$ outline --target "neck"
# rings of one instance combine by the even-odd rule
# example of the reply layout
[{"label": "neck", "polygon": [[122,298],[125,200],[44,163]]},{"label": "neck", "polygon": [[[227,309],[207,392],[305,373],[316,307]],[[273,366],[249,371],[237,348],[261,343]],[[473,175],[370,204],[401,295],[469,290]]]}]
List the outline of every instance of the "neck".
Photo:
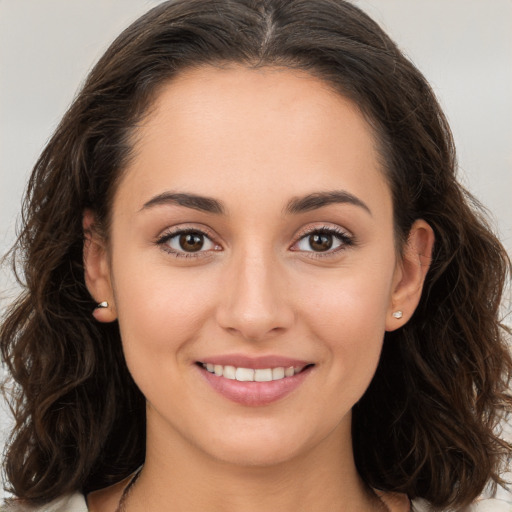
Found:
[{"label": "neck", "polygon": [[177,437],[166,435],[164,439],[149,430],[146,462],[138,480],[131,490],[126,510],[132,512],[147,510],[157,511],[182,510],[208,510],[212,512],[233,512],[241,510],[248,512],[277,509],[284,512],[302,510],[310,512],[341,509],[340,503],[344,511],[354,510],[377,511],[387,510],[378,497],[363,484],[355,468],[351,446],[349,425],[342,426],[308,451],[283,462],[265,465],[236,464],[211,458],[193,446]]}]

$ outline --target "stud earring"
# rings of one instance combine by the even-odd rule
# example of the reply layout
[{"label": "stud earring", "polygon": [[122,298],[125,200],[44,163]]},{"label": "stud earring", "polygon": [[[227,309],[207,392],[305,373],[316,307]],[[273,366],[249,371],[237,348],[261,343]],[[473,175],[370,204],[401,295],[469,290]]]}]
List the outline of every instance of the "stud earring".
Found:
[{"label": "stud earring", "polygon": [[98,322],[105,323],[113,322],[116,318],[115,305],[110,305],[107,301],[103,301],[98,303],[92,312],[92,315]]},{"label": "stud earring", "polygon": [[393,312],[392,315],[394,318],[399,319],[403,317],[403,312],[400,310]]}]

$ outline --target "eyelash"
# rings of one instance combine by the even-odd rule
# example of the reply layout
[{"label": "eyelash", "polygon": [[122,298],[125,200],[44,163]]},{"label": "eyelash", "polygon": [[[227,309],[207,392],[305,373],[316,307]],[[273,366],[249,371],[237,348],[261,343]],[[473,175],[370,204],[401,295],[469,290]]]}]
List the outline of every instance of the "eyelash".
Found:
[{"label": "eyelash", "polygon": [[169,254],[177,258],[194,258],[205,257],[209,251],[200,251],[195,252],[177,251],[171,248],[167,243],[172,239],[181,235],[194,234],[200,235],[209,240],[214,244],[217,245],[213,240],[213,236],[208,232],[204,230],[196,228],[185,228],[166,232],[156,240],[156,244]]},{"label": "eyelash", "polygon": [[340,246],[332,250],[324,251],[306,251],[310,257],[319,258],[327,258],[356,244],[354,237],[338,227],[326,226],[319,228],[317,227],[311,228],[301,232],[297,240],[293,245],[297,245],[302,240],[314,234],[325,235],[332,236],[340,242]]},{"label": "eyelash", "polygon": [[[309,253],[309,257],[319,258],[323,258],[331,256],[347,248],[355,245],[354,237],[341,229],[336,227],[324,226],[320,228],[316,227],[302,232],[294,243],[294,246],[307,237],[315,234],[332,236],[341,242],[340,246],[333,250],[323,251],[303,251]],[[195,234],[202,236],[210,240],[214,245],[213,237],[207,232],[201,229],[193,228],[186,228],[166,232],[156,240],[156,244],[162,248],[167,253],[172,255],[177,258],[194,258],[205,257],[210,250],[204,251],[200,250],[196,252],[177,251],[170,248],[167,244],[170,240],[180,235]]]}]

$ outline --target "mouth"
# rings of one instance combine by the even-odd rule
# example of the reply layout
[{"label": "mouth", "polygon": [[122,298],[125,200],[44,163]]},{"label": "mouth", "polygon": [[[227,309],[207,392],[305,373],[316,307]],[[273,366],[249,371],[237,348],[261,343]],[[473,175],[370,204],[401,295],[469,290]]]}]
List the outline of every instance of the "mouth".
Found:
[{"label": "mouth", "polygon": [[228,400],[246,406],[265,406],[282,399],[302,386],[304,382],[312,372],[315,364],[302,361],[273,357],[254,359],[250,359],[242,357],[220,357],[205,361],[197,361],[195,365],[205,380],[212,389]]},{"label": "mouth", "polygon": [[308,368],[313,366],[313,364],[309,364],[297,366],[293,366],[283,367],[285,366],[252,369],[254,368],[237,367],[232,365],[223,365],[210,363],[196,362],[199,365],[210,373],[220,377],[241,382],[267,382],[276,381],[288,378],[293,377]]}]

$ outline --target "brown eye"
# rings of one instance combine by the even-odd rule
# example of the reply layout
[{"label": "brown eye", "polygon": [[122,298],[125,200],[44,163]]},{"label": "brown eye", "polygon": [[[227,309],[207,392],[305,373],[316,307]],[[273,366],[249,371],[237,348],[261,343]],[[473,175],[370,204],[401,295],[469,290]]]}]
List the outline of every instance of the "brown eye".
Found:
[{"label": "brown eye", "polygon": [[204,236],[199,233],[184,233],[179,236],[179,244],[181,249],[187,252],[196,252],[202,249],[204,244]]},{"label": "brown eye", "polygon": [[313,251],[322,252],[331,249],[333,242],[333,235],[329,234],[321,233],[316,233],[309,236],[309,245]]},{"label": "brown eye", "polygon": [[292,250],[308,253],[326,253],[326,256],[337,253],[338,251],[354,245],[354,240],[352,235],[338,228],[323,227],[319,229],[315,229],[306,234],[296,242],[292,248]]},{"label": "brown eye", "polygon": [[176,255],[191,256],[195,253],[199,255],[212,250],[220,250],[220,247],[213,242],[208,235],[199,231],[183,230],[173,233],[175,234],[166,234],[159,239],[157,243],[163,247],[166,251]]}]

